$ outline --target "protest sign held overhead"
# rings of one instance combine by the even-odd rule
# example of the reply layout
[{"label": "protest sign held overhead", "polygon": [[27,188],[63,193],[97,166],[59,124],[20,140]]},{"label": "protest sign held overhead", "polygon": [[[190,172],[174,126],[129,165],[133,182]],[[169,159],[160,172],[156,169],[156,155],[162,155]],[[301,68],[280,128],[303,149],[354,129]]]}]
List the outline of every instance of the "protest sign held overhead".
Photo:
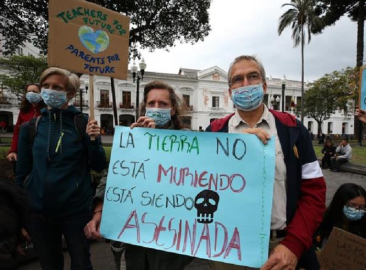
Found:
[{"label": "protest sign held overhead", "polygon": [[127,80],[129,36],[129,18],[118,13],[85,1],[75,0],[49,0],[49,30],[48,53],[48,64],[51,66],[57,66],[78,73],[105,76]]},{"label": "protest sign held overhead", "polygon": [[263,145],[255,135],[243,134],[211,133],[140,128],[116,127],[111,155],[101,226],[101,234],[106,238],[165,251],[213,260],[259,268],[267,259],[269,238],[274,175],[274,140],[269,140],[268,145]]}]

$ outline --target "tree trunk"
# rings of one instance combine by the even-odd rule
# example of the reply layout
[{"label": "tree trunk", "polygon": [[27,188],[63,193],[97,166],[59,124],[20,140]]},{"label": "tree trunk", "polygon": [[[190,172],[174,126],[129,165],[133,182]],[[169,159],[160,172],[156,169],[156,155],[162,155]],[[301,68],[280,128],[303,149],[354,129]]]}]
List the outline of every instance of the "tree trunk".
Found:
[{"label": "tree trunk", "polygon": [[301,61],[302,65],[301,76],[301,123],[305,122],[304,121],[304,31],[303,26],[302,24],[301,33]]},{"label": "tree trunk", "polygon": [[[363,0],[359,0],[358,18],[357,25],[357,54],[356,61],[357,67],[361,67],[363,64],[363,59],[364,39],[363,41],[364,35],[364,25],[365,15],[364,11],[365,7],[365,1]],[[355,138],[357,138],[360,146],[362,145],[363,123],[356,118],[354,118],[354,132]]]},{"label": "tree trunk", "polygon": [[365,6],[365,1],[363,0],[359,0],[359,6],[358,15],[357,28],[358,26],[357,33],[357,66],[360,67],[363,65],[363,58],[364,42],[363,37],[364,39],[364,24],[365,16],[364,12]]}]

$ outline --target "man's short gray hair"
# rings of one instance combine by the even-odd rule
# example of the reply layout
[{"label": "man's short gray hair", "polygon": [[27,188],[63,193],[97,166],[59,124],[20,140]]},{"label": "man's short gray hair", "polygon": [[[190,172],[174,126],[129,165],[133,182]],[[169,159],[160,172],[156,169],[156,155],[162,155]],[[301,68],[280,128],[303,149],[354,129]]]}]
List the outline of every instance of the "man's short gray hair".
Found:
[{"label": "man's short gray hair", "polygon": [[241,56],[236,57],[232,63],[230,64],[228,72],[228,83],[230,87],[231,81],[231,74],[233,65],[243,60],[249,60],[253,61],[257,63],[259,67],[261,78],[262,76],[262,82],[265,83],[266,81],[266,76],[265,71],[263,65],[260,60],[258,60],[256,56],[245,55],[241,55]]}]

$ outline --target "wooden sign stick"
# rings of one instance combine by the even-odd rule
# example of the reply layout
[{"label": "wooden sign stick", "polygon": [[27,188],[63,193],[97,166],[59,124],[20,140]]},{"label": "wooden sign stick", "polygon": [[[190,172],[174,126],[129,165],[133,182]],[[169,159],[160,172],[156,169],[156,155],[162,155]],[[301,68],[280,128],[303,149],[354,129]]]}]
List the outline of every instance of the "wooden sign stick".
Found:
[{"label": "wooden sign stick", "polygon": [[[94,120],[94,77],[93,75],[89,75],[89,111],[90,109],[89,117],[89,121],[92,120]],[[90,137],[91,141],[94,141],[95,139],[95,137],[93,136]]]}]

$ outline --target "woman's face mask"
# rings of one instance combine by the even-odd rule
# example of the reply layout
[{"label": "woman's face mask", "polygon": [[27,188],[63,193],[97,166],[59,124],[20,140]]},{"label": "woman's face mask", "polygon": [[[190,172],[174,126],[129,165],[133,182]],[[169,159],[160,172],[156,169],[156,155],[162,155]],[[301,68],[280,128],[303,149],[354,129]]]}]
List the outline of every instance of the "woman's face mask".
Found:
[{"label": "woman's face mask", "polygon": [[38,104],[42,99],[41,94],[32,92],[27,92],[26,94],[26,98],[30,103],[34,104]]},{"label": "woman's face mask", "polygon": [[145,116],[146,116],[153,119],[157,127],[160,127],[166,125],[171,119],[171,108],[166,109],[158,108],[150,108],[146,107],[146,111]]},{"label": "woman's face mask", "polygon": [[343,209],[343,212],[344,214],[347,218],[348,219],[352,221],[356,221],[361,219],[364,215],[365,214],[365,210],[358,209],[351,207],[345,205]]},{"label": "woman's face mask", "polygon": [[48,89],[42,88],[41,93],[41,95],[46,105],[52,108],[59,108],[64,104],[67,102],[66,94],[67,93],[63,91],[59,91]]},{"label": "woman's face mask", "polygon": [[231,97],[233,102],[238,109],[245,111],[252,111],[258,108],[261,104],[264,96],[264,92],[262,84],[254,84],[256,85],[251,85],[233,89],[231,89]]}]

